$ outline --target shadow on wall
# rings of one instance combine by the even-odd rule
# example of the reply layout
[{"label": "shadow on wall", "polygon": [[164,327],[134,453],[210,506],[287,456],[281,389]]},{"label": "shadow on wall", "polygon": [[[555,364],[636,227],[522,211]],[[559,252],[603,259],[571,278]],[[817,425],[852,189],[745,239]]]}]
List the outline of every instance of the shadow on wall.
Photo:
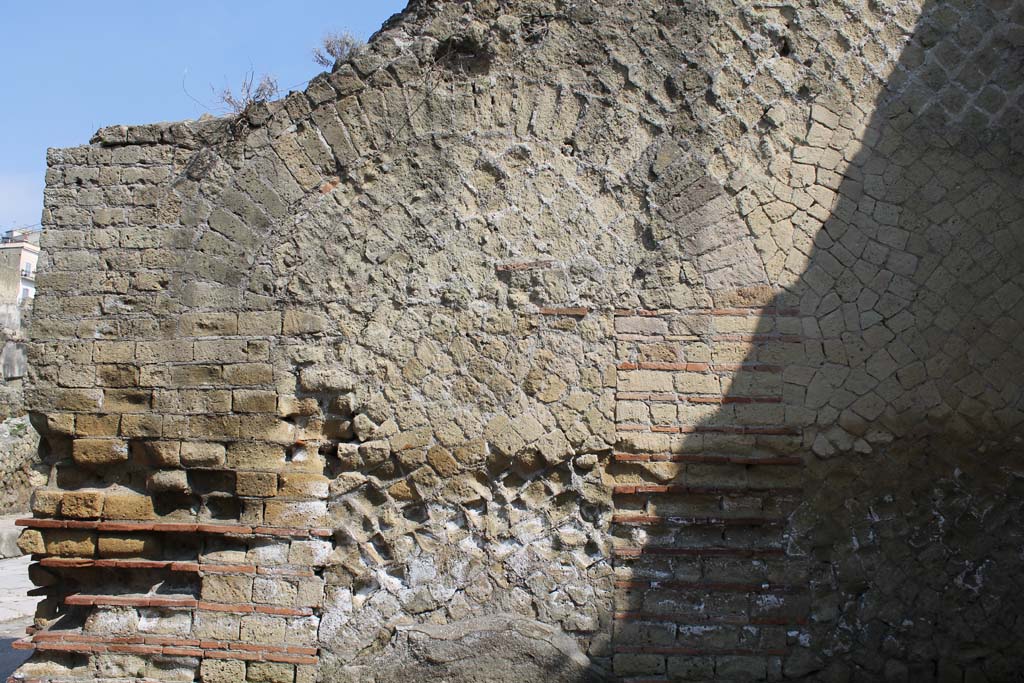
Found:
[{"label": "shadow on wall", "polygon": [[[672,478],[653,473],[652,454],[626,454],[624,467],[646,467],[650,486],[617,498],[617,540],[640,550],[616,560],[620,590],[614,640],[616,676],[693,680],[701,678],[956,681],[1012,680],[1024,667],[1022,550],[1024,543],[1024,176],[1024,2],[929,2],[873,113],[849,105],[813,107],[807,142],[793,151],[793,176],[806,178],[806,192],[833,198],[831,215],[806,240],[791,226],[790,259],[806,253],[802,276],[755,311],[725,310],[700,316],[680,310],[669,316],[666,327],[680,338],[674,413],[649,401],[652,431],[672,434]],[[704,402],[715,389],[687,384],[688,373],[704,362],[721,379],[721,405]],[[786,218],[766,229],[784,237]],[[635,360],[644,361],[643,343],[637,343]]]}]

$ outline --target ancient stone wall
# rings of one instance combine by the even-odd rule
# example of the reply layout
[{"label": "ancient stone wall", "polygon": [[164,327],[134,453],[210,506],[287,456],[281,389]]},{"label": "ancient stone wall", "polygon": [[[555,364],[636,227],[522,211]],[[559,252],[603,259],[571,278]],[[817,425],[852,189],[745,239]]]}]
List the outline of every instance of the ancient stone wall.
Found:
[{"label": "ancient stone wall", "polygon": [[[28,510],[30,497],[34,488],[47,483],[49,467],[43,464],[38,456],[39,437],[30,424],[24,397],[24,380],[27,374],[25,331],[23,321],[30,315],[31,299],[21,303],[0,303],[0,472],[4,485],[0,492],[0,514],[21,514]],[[7,552],[16,554],[16,549],[10,541]],[[15,271],[14,279],[20,287],[20,275]]]},{"label": "ancient stone wall", "polygon": [[441,680],[1009,680],[1021,667],[1020,595],[1024,297],[1021,106],[1024,2],[887,0],[794,3],[481,1],[415,3],[388,23],[363,52],[281,101],[252,107],[241,118],[102,129],[89,146],[51,152],[33,340],[31,406],[53,474],[37,495],[21,542],[46,593],[27,646],[37,651],[18,676],[42,681],[135,679],[267,682]]}]

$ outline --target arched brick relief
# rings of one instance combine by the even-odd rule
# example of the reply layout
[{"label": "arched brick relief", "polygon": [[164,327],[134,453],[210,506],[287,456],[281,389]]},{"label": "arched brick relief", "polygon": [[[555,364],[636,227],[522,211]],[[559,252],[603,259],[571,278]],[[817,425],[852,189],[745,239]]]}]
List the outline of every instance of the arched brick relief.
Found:
[{"label": "arched brick relief", "polygon": [[[607,1],[584,4],[539,2],[414,2],[353,59],[279,102],[256,106],[237,119],[103,129],[92,146],[51,152],[43,271],[33,334],[33,405],[52,479],[36,496],[22,547],[38,556],[34,575],[49,591],[27,645],[39,650],[21,673],[42,680],[117,678],[218,681],[396,680],[420,674],[459,680],[855,680],[999,679],[1016,664],[1011,619],[993,616],[993,601],[1014,599],[1015,434],[1020,425],[1020,369],[1013,343],[1021,329],[1019,81],[1020,3],[842,2],[769,5]],[[965,612],[944,623],[943,591]]]}]

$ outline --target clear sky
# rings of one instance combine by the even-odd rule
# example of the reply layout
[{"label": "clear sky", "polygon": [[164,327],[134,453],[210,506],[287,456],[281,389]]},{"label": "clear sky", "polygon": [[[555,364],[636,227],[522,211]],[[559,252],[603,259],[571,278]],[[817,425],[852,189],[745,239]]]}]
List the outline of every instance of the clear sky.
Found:
[{"label": "clear sky", "polygon": [[99,127],[114,124],[133,124],[196,118],[205,112],[224,113],[215,93],[225,86],[237,86],[248,72],[274,75],[283,93],[299,87],[322,70],[310,57],[323,34],[347,30],[365,40],[389,17],[404,8],[407,0],[344,0],[332,2],[305,0],[214,0],[134,1],[120,0],[0,0],[0,70],[3,86],[0,102],[0,230],[40,222],[46,148],[84,145]]}]

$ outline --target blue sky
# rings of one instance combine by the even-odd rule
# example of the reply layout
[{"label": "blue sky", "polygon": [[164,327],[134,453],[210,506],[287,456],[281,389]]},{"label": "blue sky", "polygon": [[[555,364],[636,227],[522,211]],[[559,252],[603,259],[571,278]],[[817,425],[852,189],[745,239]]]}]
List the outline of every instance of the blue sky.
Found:
[{"label": "blue sky", "polygon": [[4,91],[0,103],[0,230],[38,223],[41,212],[46,148],[85,144],[98,127],[114,124],[131,124],[196,118],[205,112],[224,113],[214,91],[238,84],[249,71],[275,75],[282,90],[297,89],[322,70],[310,56],[324,33],[345,30],[367,39],[388,17],[404,8],[406,0],[319,2],[292,0],[286,3],[265,0],[144,2],[119,0],[0,0],[4,18],[0,25],[0,62]]}]

